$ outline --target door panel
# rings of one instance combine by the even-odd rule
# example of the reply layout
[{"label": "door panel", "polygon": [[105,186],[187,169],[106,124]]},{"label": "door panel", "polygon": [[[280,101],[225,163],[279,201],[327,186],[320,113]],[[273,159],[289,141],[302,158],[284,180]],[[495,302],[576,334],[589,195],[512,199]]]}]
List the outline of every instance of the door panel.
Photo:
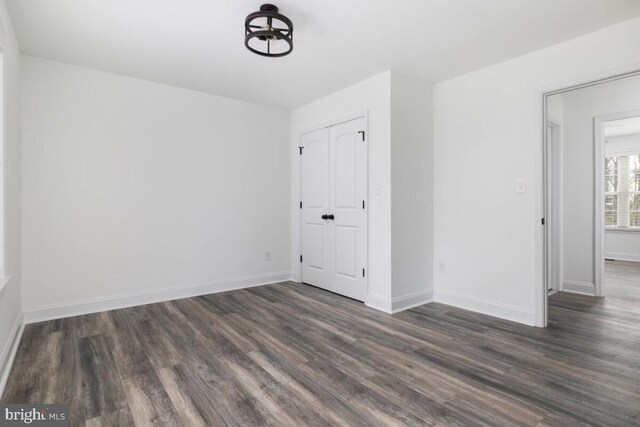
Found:
[{"label": "door panel", "polygon": [[325,265],[324,260],[324,254],[326,247],[324,244],[324,234],[327,227],[323,224],[317,225],[319,224],[307,223],[307,240],[308,244],[305,252],[307,267],[319,270],[324,270]]},{"label": "door panel", "polygon": [[357,227],[345,226],[336,226],[335,233],[336,237],[335,248],[336,250],[335,255],[336,275],[344,276],[351,279],[356,279],[359,269],[357,266]]},{"label": "door panel", "polygon": [[332,221],[331,240],[335,268],[332,287],[334,292],[363,301],[366,294],[366,280],[363,276],[363,270],[366,266],[366,241],[367,237],[366,212],[362,203],[366,201],[367,187],[367,143],[364,139],[364,118],[330,127],[330,208],[336,219]]},{"label": "door panel", "polygon": [[333,141],[332,145],[335,152],[334,156],[335,164],[335,182],[341,184],[335,186],[335,206],[341,208],[355,208],[357,204],[357,180],[356,182],[357,164],[357,136],[348,131],[336,135],[332,128],[330,132]]},{"label": "door panel", "polygon": [[[301,141],[303,148],[301,159],[302,209],[302,281],[358,300],[364,300],[366,293],[366,280],[363,273],[366,267],[367,229],[366,207],[367,184],[367,147],[363,132],[365,121],[361,118],[303,135]],[[333,219],[322,219],[322,215],[331,215]]]},{"label": "door panel", "polygon": [[302,199],[303,205],[301,214],[302,250],[303,257],[302,268],[302,281],[309,284],[331,290],[331,279],[333,268],[331,264],[332,258],[328,256],[330,249],[330,224],[321,216],[330,212],[329,188],[330,183],[329,170],[329,129],[321,129],[314,132],[303,135],[301,141],[304,150],[301,159],[301,177]]},{"label": "door panel", "polygon": [[305,188],[304,201],[308,208],[328,208],[326,194],[328,187],[325,182],[328,177],[328,141],[323,138],[328,137],[325,132],[321,132],[326,135],[313,135],[313,139],[304,146],[305,152],[303,169],[304,173],[303,179]]}]

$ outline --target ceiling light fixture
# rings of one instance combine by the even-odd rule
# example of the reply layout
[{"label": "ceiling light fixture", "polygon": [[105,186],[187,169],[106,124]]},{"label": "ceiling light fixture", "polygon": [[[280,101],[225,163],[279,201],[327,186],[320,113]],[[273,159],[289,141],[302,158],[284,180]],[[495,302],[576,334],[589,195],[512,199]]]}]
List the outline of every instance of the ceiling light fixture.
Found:
[{"label": "ceiling light fixture", "polygon": [[250,14],[246,17],[245,24],[245,45],[250,51],[259,55],[271,57],[281,57],[289,54],[293,49],[293,25],[290,19],[283,15],[278,13],[278,8],[271,4],[263,4],[258,11]]}]

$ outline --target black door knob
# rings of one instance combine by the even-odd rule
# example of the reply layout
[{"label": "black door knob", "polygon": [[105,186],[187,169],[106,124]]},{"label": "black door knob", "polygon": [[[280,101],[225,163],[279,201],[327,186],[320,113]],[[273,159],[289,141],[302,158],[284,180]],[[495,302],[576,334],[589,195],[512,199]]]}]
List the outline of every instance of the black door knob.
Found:
[{"label": "black door knob", "polygon": [[327,220],[328,219],[328,215],[327,214],[323,214],[321,218],[324,220]]},{"label": "black door knob", "polygon": [[330,215],[327,215],[327,219],[332,220],[336,219],[334,218],[336,217],[332,214],[328,214]]}]

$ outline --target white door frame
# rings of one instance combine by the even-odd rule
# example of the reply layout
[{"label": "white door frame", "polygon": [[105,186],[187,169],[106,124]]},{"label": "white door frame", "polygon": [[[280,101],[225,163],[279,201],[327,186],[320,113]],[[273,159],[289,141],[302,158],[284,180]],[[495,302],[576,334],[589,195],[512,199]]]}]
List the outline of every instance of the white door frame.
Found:
[{"label": "white door frame", "polygon": [[605,195],[605,176],[604,172],[605,148],[605,142],[604,127],[606,122],[626,119],[640,116],[640,109],[615,113],[598,116],[594,118],[594,156],[595,162],[594,167],[596,180],[595,184],[594,207],[594,229],[595,243],[594,247],[595,265],[595,288],[596,296],[605,296],[606,281],[605,276],[605,223],[604,219]]},{"label": "white door frame", "polygon": [[553,140],[550,148],[553,152],[549,152],[546,161],[551,163],[551,165],[547,164],[547,173],[550,173],[555,179],[551,184],[553,187],[553,193],[550,198],[550,201],[553,206],[549,206],[550,213],[545,217],[548,230],[549,244],[555,247],[554,256],[555,272],[552,267],[550,273],[555,273],[555,283],[547,284],[552,291],[559,292],[563,290],[562,228],[562,164],[562,144],[561,129],[560,125],[550,120],[547,120],[547,127],[551,127],[553,134]]},{"label": "white door frame", "polygon": [[[369,149],[370,143],[369,117],[368,110],[345,116],[307,129],[301,132],[298,137],[299,143],[303,135],[325,128],[330,128],[344,123],[362,118],[364,121],[364,127],[366,134],[366,171],[367,179],[365,220],[366,238],[365,236],[366,259],[365,264],[366,274],[364,278],[365,284],[365,303],[369,292],[369,284],[370,270],[368,264],[370,258],[369,243],[369,214],[370,208],[369,173],[369,157],[370,153]],[[299,200],[302,200],[302,160],[299,155],[298,166],[300,172],[299,177]],[[302,235],[303,229],[302,224],[302,215],[298,215],[299,225],[299,247],[302,251]],[[299,281],[303,283],[302,270],[300,267]]]},{"label": "white door frame", "polygon": [[[640,69],[636,68],[628,71],[589,80],[583,80],[575,84],[563,86],[549,90],[540,90],[542,98],[542,119],[540,123],[542,156],[542,218],[548,217],[547,186],[547,161],[549,154],[547,150],[547,126],[548,98],[551,96],[626,78],[640,75]],[[537,293],[535,306],[536,316],[536,326],[546,327],[548,323],[548,307],[547,258],[549,239],[547,227],[542,227],[542,246],[541,279]],[[594,248],[600,245],[602,249],[602,262],[596,262],[594,268],[596,287],[604,282],[604,251],[603,247],[604,239],[604,206],[602,202],[601,209],[596,209],[596,217],[594,223],[594,230],[598,230],[594,237]],[[599,193],[596,200],[603,200],[603,190],[604,180],[599,180],[603,172],[598,173],[596,168],[595,179],[601,181],[603,184],[595,183],[596,193]],[[598,226],[598,215],[601,219],[602,226]],[[598,164],[597,168],[602,169],[602,164]],[[594,142],[594,150],[598,148]]]}]

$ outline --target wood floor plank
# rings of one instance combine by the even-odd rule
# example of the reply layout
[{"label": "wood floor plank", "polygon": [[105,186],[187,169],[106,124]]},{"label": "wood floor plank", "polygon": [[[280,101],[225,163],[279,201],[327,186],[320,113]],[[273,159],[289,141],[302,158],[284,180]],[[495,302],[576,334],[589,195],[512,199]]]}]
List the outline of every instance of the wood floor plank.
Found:
[{"label": "wood floor plank", "polygon": [[542,330],[435,303],[392,315],[375,311],[358,302],[309,286],[284,283],[26,325],[1,403],[69,403],[72,426],[169,425],[318,425],[362,426],[381,425],[495,426],[640,425],[640,263],[607,262],[607,298],[558,293],[549,298],[549,327]]},{"label": "wood floor plank", "polygon": [[151,370],[143,370],[125,378],[122,382],[128,399],[128,405],[136,426],[179,426],[181,423],[173,405],[155,371]]},{"label": "wood floor plank", "polygon": [[110,342],[101,334],[89,337],[82,337],[79,341],[79,350],[82,375],[82,386],[80,392],[83,398],[83,404],[84,414],[87,419],[97,417],[105,413],[113,412],[126,407],[126,398],[110,348]]},{"label": "wood floor plank", "polygon": [[199,382],[190,376],[185,367],[181,365],[177,365],[171,368],[163,368],[157,373],[183,424],[192,426],[223,425],[225,424],[224,420],[219,416],[215,409],[214,402],[211,402],[207,399],[202,399],[203,394]]},{"label": "wood floor plank", "polygon": [[105,413],[98,417],[88,419],[85,423],[86,427],[112,427],[133,426],[135,422],[128,407],[124,407],[126,408],[119,409],[112,412]]}]

